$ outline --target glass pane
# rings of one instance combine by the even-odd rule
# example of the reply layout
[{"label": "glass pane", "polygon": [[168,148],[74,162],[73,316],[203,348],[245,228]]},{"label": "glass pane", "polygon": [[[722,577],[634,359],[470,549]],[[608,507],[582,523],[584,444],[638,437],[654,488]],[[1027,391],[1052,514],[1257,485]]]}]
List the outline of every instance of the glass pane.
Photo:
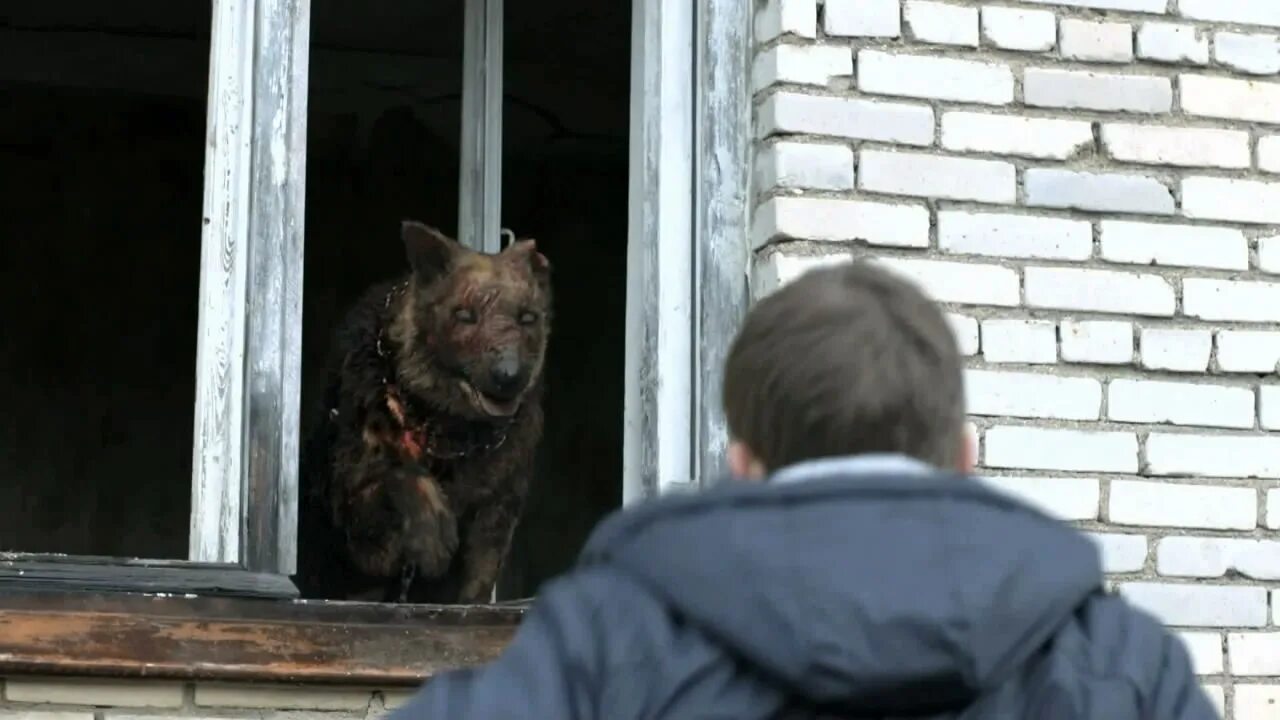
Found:
[{"label": "glass pane", "polygon": [[[503,224],[522,237],[534,237],[553,266],[554,319],[546,364],[545,430],[528,509],[520,524],[499,597],[531,596],[546,578],[567,568],[596,521],[620,504],[628,171],[630,3],[569,0],[534,3],[506,1]],[[418,219],[456,237],[461,96],[463,1],[382,0],[362,5],[334,0],[313,0],[308,140],[302,420],[304,439],[325,417],[323,372],[332,331],[350,305],[373,284],[403,276],[408,269],[398,232],[401,219]]]},{"label": "glass pane", "polygon": [[7,407],[0,419],[0,550],[159,558],[186,558],[190,501],[195,342],[210,12],[208,4],[136,0],[105,3],[6,3],[0,42],[0,180],[6,192],[0,194],[0,322],[6,341],[0,345],[0,382]]}]

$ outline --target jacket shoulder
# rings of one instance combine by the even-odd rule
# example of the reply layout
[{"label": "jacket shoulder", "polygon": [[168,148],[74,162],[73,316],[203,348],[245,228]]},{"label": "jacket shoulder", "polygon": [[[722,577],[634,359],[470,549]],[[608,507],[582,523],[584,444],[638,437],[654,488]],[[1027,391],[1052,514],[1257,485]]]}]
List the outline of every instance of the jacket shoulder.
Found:
[{"label": "jacket shoulder", "polygon": [[1078,707],[1087,710],[1087,717],[1186,720],[1208,720],[1219,717],[1197,679],[1184,642],[1148,612],[1134,606],[1120,595],[1098,592],[1088,598],[1054,640],[1051,655],[1065,664],[1073,675]]}]

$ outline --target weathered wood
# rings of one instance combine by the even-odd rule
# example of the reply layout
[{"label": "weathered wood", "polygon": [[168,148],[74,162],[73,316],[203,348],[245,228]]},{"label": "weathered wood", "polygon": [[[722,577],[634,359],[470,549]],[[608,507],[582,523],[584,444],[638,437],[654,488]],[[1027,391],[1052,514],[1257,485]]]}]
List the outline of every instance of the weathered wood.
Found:
[{"label": "weathered wood", "polygon": [[503,141],[503,34],[504,0],[465,0],[460,156],[459,207],[457,237],[462,245],[493,254],[501,249],[500,237]]},{"label": "weathered wood", "polygon": [[124,595],[13,593],[0,593],[0,674],[34,673],[38,674],[198,680],[303,682],[351,685],[412,686],[441,671],[491,661],[507,645],[523,613],[522,608],[486,608],[427,606],[389,606],[380,604],[287,602]]},{"label": "weathered wood", "polygon": [[694,167],[693,130],[694,12],[687,0],[635,0],[633,7],[629,231],[628,235],[624,426],[624,503],[687,485],[693,477],[691,409],[698,400],[693,393],[693,309]]},{"label": "weathered wood", "polygon": [[243,464],[248,500],[244,508],[244,537],[240,560],[248,570],[292,575],[296,566],[301,349],[309,20],[310,0],[257,0],[257,37],[252,86],[254,104],[251,183],[252,205],[249,219],[246,359],[245,458]]},{"label": "weathered wood", "polygon": [[724,362],[748,305],[750,183],[751,113],[750,78],[751,48],[751,4],[742,0],[697,0],[697,32],[698,53],[696,201],[697,221],[695,260],[696,336],[694,414],[696,479],[699,485],[711,484],[726,476],[728,432],[721,399]]},{"label": "weathered wood", "polygon": [[11,555],[0,560],[0,591],[19,590],[37,590],[73,593],[90,592],[137,592],[272,598],[297,598],[298,592],[288,577],[274,573],[251,572],[231,564],[202,564],[131,559],[51,557]]},{"label": "weathered wood", "polygon": [[255,17],[253,0],[213,0],[201,262],[200,272],[190,550],[189,557],[195,561],[237,563],[241,560],[243,427],[245,388],[245,326],[251,181],[253,124],[252,82]]}]

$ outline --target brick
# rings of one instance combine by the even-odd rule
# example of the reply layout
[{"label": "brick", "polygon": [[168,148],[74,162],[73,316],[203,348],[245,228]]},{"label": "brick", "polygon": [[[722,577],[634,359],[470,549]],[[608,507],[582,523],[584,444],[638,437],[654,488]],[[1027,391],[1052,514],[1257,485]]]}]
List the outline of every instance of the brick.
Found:
[{"label": "brick", "polygon": [[927,209],[918,205],[821,198],[777,197],[767,201],[757,209],[753,226],[755,247],[759,248],[776,238],[842,242],[857,240],[873,245],[908,247],[927,247],[929,242],[929,214]]},{"label": "brick", "polygon": [[1280,386],[1270,385],[1265,385],[1259,388],[1259,424],[1262,429],[1269,430],[1280,430]]},{"label": "brick", "polygon": [[968,415],[1081,420],[1098,420],[1102,398],[1101,382],[1093,378],[1067,377],[1038,373],[967,369],[964,376],[965,380]]},{"label": "brick", "polygon": [[1121,321],[1085,321],[1065,320],[1060,325],[1060,352],[1063,360],[1069,362],[1104,364],[1130,364],[1134,357],[1134,332],[1132,323]]},{"label": "brick", "polygon": [[1280,223],[1280,183],[1274,183],[1213,177],[1187,177],[1182,180],[1183,212],[1187,217],[1267,224]]},{"label": "brick", "polygon": [[1088,532],[1084,534],[1099,548],[1104,573],[1125,573],[1141,571],[1145,567],[1147,552],[1147,537],[1140,535],[1113,533]]},{"label": "brick", "polygon": [[1033,168],[1025,171],[1024,178],[1025,203],[1031,206],[1105,212],[1129,212],[1171,216],[1175,210],[1173,195],[1161,181],[1145,176],[1110,173],[1092,173],[1050,168]]},{"label": "brick", "polygon": [[1010,67],[1002,64],[927,56],[892,54],[877,50],[863,49],[857,53],[857,71],[859,90],[869,93],[995,105],[1004,105],[1013,102],[1014,80]]},{"label": "brick", "polygon": [[1125,23],[1087,21],[1070,18],[1064,18],[1060,24],[1060,52],[1065,59],[1085,61],[1126,63],[1132,61],[1134,55],[1132,27]]},{"label": "brick", "polygon": [[1255,397],[1253,391],[1248,388],[1208,384],[1144,380],[1116,379],[1108,384],[1108,418],[1115,421],[1245,429],[1254,427]]},{"label": "brick", "polygon": [[1015,426],[996,426],[987,430],[984,440],[985,448],[984,464],[989,467],[1078,472],[1103,472],[1136,473],[1138,468],[1137,455],[1137,437],[1131,432],[1093,431]]},{"label": "brick", "polygon": [[1232,320],[1246,322],[1271,322],[1280,321],[1280,284],[1195,278],[1188,278],[1183,280],[1183,310],[1186,315],[1207,320]]},{"label": "brick", "polygon": [[833,46],[811,45],[789,45],[785,44],[773,47],[757,55],[753,65],[753,86],[758,90],[779,83],[789,83],[825,86],[835,77],[853,75],[853,59],[850,49]]},{"label": "brick", "polygon": [[957,111],[944,113],[941,122],[942,146],[950,150],[992,153],[1044,159],[1067,160],[1082,150],[1092,147],[1094,140],[1091,123],[1085,121],[1026,117]]},{"label": "brick", "polygon": [[1259,169],[1272,173],[1280,173],[1280,136],[1266,136],[1259,139],[1257,150],[1257,165]]},{"label": "brick", "polygon": [[1266,592],[1263,588],[1253,587],[1151,582],[1128,582],[1119,584],[1119,593],[1137,607],[1150,613],[1167,625],[1175,627],[1261,627],[1266,623]]},{"label": "brick", "polygon": [[860,140],[868,140],[910,145],[927,146],[934,142],[934,116],[931,108],[920,105],[872,101],[853,98],[809,95],[786,92],[772,94],[763,102],[759,110],[759,129],[762,136],[802,133]]},{"label": "brick", "polygon": [[288,710],[364,710],[370,706],[372,691],[340,688],[326,688],[311,686],[274,686],[231,684],[200,684],[195,687],[194,704],[199,707],[223,707]]},{"label": "brick", "polygon": [[1125,272],[1053,267],[1027,267],[1025,271],[1026,301],[1029,306],[1054,309],[1103,312],[1156,316],[1170,316],[1174,313],[1175,300],[1172,286],[1161,276]]},{"label": "brick", "polygon": [[1178,9],[1182,16],[1194,19],[1280,27],[1280,6],[1270,0],[1179,0]]},{"label": "brick", "polygon": [[1139,344],[1140,362],[1143,369],[1201,373],[1208,369],[1212,348],[1212,335],[1210,330],[1162,328],[1142,328],[1140,332]]},{"label": "brick", "polygon": [[816,143],[781,141],[767,146],[757,155],[756,164],[758,187],[762,189],[772,187],[824,190],[851,190],[855,187],[853,150],[847,146],[830,143]]},{"label": "brick", "polygon": [[1265,526],[1269,529],[1276,529],[1280,530],[1280,488],[1268,490],[1266,494],[1265,507]]},{"label": "brick", "polygon": [[395,710],[401,708],[413,699],[417,694],[416,690],[404,690],[400,691],[386,690],[382,690],[383,702],[383,706],[388,710]]},{"label": "brick", "polygon": [[1016,202],[1016,171],[1012,164],[1005,162],[901,152],[873,150],[862,150],[859,154],[859,184],[861,189],[874,192],[912,196],[1011,204]]},{"label": "brick", "polygon": [[1253,685],[1238,683],[1234,684],[1234,696],[1232,704],[1233,713],[1231,717],[1235,720],[1275,720],[1280,703],[1280,685]]},{"label": "brick", "polygon": [[981,321],[981,331],[984,359],[992,363],[1053,364],[1057,359],[1056,327],[1052,322],[1029,320],[996,318]]},{"label": "brick", "polygon": [[1250,633],[1229,633],[1227,638],[1232,674],[1236,676],[1266,676],[1275,677],[1280,676],[1280,632],[1252,632]]},{"label": "brick", "polygon": [[1235,229],[1184,225],[1159,224],[1111,220],[1103,220],[1100,224],[1100,249],[1102,258],[1113,262],[1181,267],[1198,267],[1233,270],[1247,270],[1249,266],[1249,254],[1248,241],[1243,232]]},{"label": "brick", "polygon": [[174,708],[181,707],[183,702],[183,687],[181,683],[137,681],[124,681],[72,679],[19,678],[9,677],[4,683],[4,698],[10,702],[61,705],[75,705],[109,707],[123,707]]},{"label": "brick", "polygon": [[1224,669],[1224,657],[1222,641],[1222,637],[1219,633],[1211,632],[1184,631],[1176,633],[1186,646],[1194,672],[1198,675],[1206,675],[1221,674]]},{"label": "brick", "polygon": [[1140,58],[1164,63],[1206,65],[1209,60],[1209,43],[1208,34],[1200,31],[1193,25],[1158,22],[1146,22],[1139,27],[1136,38],[1137,53]]},{"label": "brick", "polygon": [[1277,372],[1277,366],[1280,362],[1280,333],[1264,331],[1251,331],[1221,330],[1216,334],[1218,368],[1225,372],[1268,373]]},{"label": "brick", "polygon": [[1239,72],[1260,75],[1273,75],[1280,71],[1280,41],[1275,34],[1247,34],[1223,31],[1215,33],[1214,46],[1214,60]]},{"label": "brick", "polygon": [[1205,485],[1182,484],[1143,480],[1116,480],[1111,483],[1107,518],[1114,524],[1159,527],[1174,527],[1216,529],[1252,529],[1256,524],[1256,497],[1252,490],[1246,488]]},{"label": "brick", "polygon": [[984,42],[1000,49],[1031,52],[1045,52],[1054,48],[1057,40],[1057,28],[1055,15],[1050,11],[994,6],[984,6],[981,12],[981,33]]},{"label": "brick", "polygon": [[792,34],[805,38],[815,38],[817,23],[817,0],[773,0],[764,5],[763,9],[756,15],[755,36],[758,42],[765,43],[785,34]]},{"label": "brick", "polygon": [[997,213],[978,213],[963,211],[938,211],[937,216],[938,240],[940,250],[950,253],[1003,257],[1085,260],[1091,256],[1093,248],[1092,225],[1086,221]]},{"label": "brick", "polygon": [[[4,720],[95,720],[95,713],[91,711],[80,712],[62,711],[28,710],[0,709],[0,717]],[[118,716],[112,715],[113,719]]]},{"label": "brick", "polygon": [[1149,474],[1154,475],[1171,475],[1213,477],[1253,477],[1280,478],[1280,437],[1251,435],[1241,436],[1174,434],[1154,432],[1149,435],[1146,446]]},{"label": "brick", "polygon": [[1106,111],[1122,111],[1151,114],[1171,112],[1172,107],[1172,87],[1168,78],[1142,75],[1129,75],[1042,68],[1027,68],[1024,73],[1024,100],[1027,106]]},{"label": "brick", "polygon": [[1220,578],[1234,572],[1253,580],[1280,580],[1280,541],[1274,541],[1238,538],[1204,537],[1169,537],[1161,540],[1157,546],[1157,571],[1162,575],[1171,576],[1205,578]]},{"label": "brick", "polygon": [[1271,274],[1280,273],[1280,236],[1272,236],[1274,237],[1259,238],[1257,242],[1258,256],[1258,269]]},{"label": "brick", "polygon": [[953,313],[947,313],[947,319],[956,338],[958,349],[963,356],[974,356],[979,351],[980,345],[979,325],[976,319],[964,315]]},{"label": "brick", "polygon": [[1268,123],[1280,123],[1280,84],[1189,74],[1183,74],[1178,77],[1182,109],[1189,114],[1216,118],[1244,120]]},{"label": "brick", "polygon": [[1215,719],[1227,717],[1226,710],[1225,690],[1221,685],[1211,684],[1204,684],[1200,686],[1206,695],[1210,704],[1214,709],[1216,713]]},{"label": "brick", "polygon": [[849,254],[795,255],[785,253],[773,252],[752,263],[750,271],[750,289],[752,299],[757,300],[768,295],[811,270],[854,261]]},{"label": "brick", "polygon": [[901,14],[898,0],[826,0],[824,10],[824,30],[827,35],[836,36],[869,37],[899,37],[901,33]]},{"label": "brick", "polygon": [[1248,133],[1244,131],[1200,128],[1183,128],[1133,124],[1107,123],[1102,125],[1101,135],[1104,149],[1109,156],[1117,160],[1144,164],[1195,167],[1247,168],[1252,164]]},{"label": "brick", "polygon": [[977,7],[965,7],[927,0],[907,0],[903,8],[903,14],[910,34],[919,42],[945,45],[977,47],[979,43],[979,12]]},{"label": "brick", "polygon": [[987,477],[983,480],[990,486],[1027,504],[1054,518],[1065,521],[1096,520],[1099,514],[1100,488],[1098,479],[1073,477],[1056,478],[1034,477]]},{"label": "brick", "polygon": [[871,261],[916,283],[936,302],[1013,307],[1019,305],[1019,287],[1018,276],[1014,270],[1001,266],[910,258],[881,257]]},{"label": "brick", "polygon": [[1025,0],[1031,3],[1056,5],[1063,6],[1085,8],[1136,11],[1134,12],[1164,13],[1166,9],[1166,0]]}]

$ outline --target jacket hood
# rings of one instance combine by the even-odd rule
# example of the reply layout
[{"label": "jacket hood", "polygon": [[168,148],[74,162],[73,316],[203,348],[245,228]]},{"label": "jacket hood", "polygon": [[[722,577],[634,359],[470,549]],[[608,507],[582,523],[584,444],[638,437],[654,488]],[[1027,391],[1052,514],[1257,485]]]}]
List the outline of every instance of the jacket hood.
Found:
[{"label": "jacket hood", "polygon": [[726,482],[697,495],[661,498],[609,519],[593,535],[582,554],[582,564],[605,564],[635,579],[660,598],[680,621],[688,623],[792,693],[813,702],[889,712],[938,712],[967,705],[985,690],[1000,684],[1042,646],[1088,596],[1103,589],[1097,546],[1077,531],[971,478],[941,473],[912,474],[868,473],[843,460],[812,463],[805,481],[767,484]]}]

